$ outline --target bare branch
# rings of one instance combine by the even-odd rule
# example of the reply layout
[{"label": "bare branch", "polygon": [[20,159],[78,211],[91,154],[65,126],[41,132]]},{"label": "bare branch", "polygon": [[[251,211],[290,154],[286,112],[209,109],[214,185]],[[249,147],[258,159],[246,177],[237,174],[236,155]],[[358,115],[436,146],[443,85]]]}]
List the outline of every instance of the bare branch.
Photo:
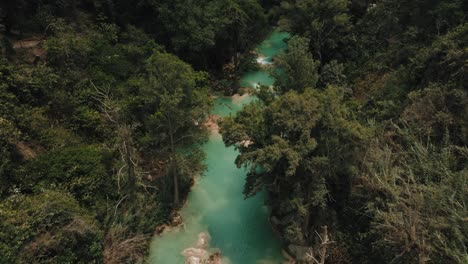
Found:
[{"label": "bare branch", "polygon": [[316,257],[313,248],[310,248],[308,253],[306,253],[306,257],[311,263],[318,264],[325,264],[325,262],[328,256],[327,252],[328,250],[328,245],[334,243],[334,241],[331,241],[328,234],[328,228],[327,226],[323,226],[323,231],[321,235],[316,231],[315,232],[319,238],[321,242],[318,252],[318,260]]}]

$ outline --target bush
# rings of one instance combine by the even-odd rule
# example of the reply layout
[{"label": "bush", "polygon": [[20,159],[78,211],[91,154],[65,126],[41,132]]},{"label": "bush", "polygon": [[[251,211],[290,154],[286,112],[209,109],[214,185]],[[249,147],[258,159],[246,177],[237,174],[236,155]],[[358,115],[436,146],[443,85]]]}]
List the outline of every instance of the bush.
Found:
[{"label": "bush", "polygon": [[0,203],[0,254],[2,263],[98,263],[102,257],[102,234],[96,224],[93,215],[81,207],[70,193],[46,190],[36,195],[26,196],[20,195],[11,196]]},{"label": "bush", "polygon": [[110,157],[105,153],[93,146],[78,146],[76,147],[69,147],[55,151],[48,152],[40,155],[36,159],[26,166],[24,175],[26,184],[25,188],[31,190],[35,193],[41,192],[44,189],[53,188],[70,192],[82,206],[93,208],[100,214],[105,211],[106,198],[111,198],[114,193],[113,183],[109,174],[110,168]]}]

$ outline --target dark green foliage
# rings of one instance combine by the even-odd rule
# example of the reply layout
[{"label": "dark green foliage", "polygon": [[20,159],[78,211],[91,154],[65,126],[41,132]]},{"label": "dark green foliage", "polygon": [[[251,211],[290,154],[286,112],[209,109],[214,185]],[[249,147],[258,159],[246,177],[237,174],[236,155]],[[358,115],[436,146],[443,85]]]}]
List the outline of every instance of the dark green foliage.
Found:
[{"label": "dark green foliage", "polygon": [[[302,244],[311,239],[309,231],[312,226],[323,224],[331,220],[331,211],[344,202],[342,193],[348,191],[352,175],[350,173],[355,165],[352,158],[357,152],[359,145],[366,136],[367,131],[352,118],[349,108],[345,105],[342,89],[331,86],[321,92],[307,88],[302,94],[291,90],[265,106],[260,103],[248,106],[236,117],[226,119],[223,123],[223,139],[227,145],[234,145],[242,151],[236,162],[238,166],[249,165],[250,169],[245,187],[244,194],[250,196],[261,190],[265,185],[278,202],[273,208],[281,217],[294,215],[293,220],[284,227],[285,237],[288,242]],[[321,219],[312,219],[313,215],[323,210],[330,212]],[[335,201],[330,201],[327,197],[334,197]],[[241,142],[249,142],[248,146]]]},{"label": "dark green foliage", "polygon": [[348,12],[348,1],[344,0],[332,0],[328,1],[312,0],[300,0],[296,1],[285,1],[282,5],[286,14],[280,21],[280,26],[295,33],[310,39],[310,49],[315,57],[321,62],[328,62],[332,56],[340,56],[336,52],[341,50],[345,45],[349,45],[352,41],[347,34],[351,31],[350,16]]},{"label": "dark green foliage", "polygon": [[[248,106],[235,117],[226,119],[221,127],[225,144],[235,146],[241,151],[235,163],[251,167],[243,193],[248,197],[263,189],[268,191],[275,221],[286,243],[309,247],[312,253],[326,251],[326,263],[467,263],[467,170],[468,97],[466,91],[467,25],[465,20],[468,6],[462,1],[399,1],[327,1],[300,0],[283,2],[271,11],[271,17],[279,17],[279,25],[297,35],[289,41],[289,51],[278,57],[278,65],[283,69],[276,75],[275,91],[263,86],[258,93],[261,101]],[[323,245],[320,235],[326,225],[334,245]]]},{"label": "dark green foliage", "polygon": [[[0,211],[1,263],[130,263],[143,261],[147,250],[148,239],[156,226],[168,222],[170,214],[179,204],[174,197],[182,199],[188,192],[194,177],[203,171],[202,160],[204,156],[198,146],[207,136],[202,123],[211,106],[208,94],[208,73],[198,72],[175,55],[167,53],[163,47],[168,44],[149,35],[141,25],[114,24],[142,11],[142,7],[131,5],[132,10],[118,16],[113,13],[124,5],[124,1],[59,1],[0,3],[0,27],[1,40],[0,87],[0,197],[4,199]],[[198,61],[203,53],[214,47],[225,27],[217,22],[211,25],[216,34],[209,44],[188,53],[183,49],[195,47],[192,42],[201,32],[191,31],[193,38],[179,46],[169,44],[167,49],[186,55],[185,59]],[[18,38],[29,38],[24,32],[33,33],[32,48],[13,47]],[[253,16],[264,16],[254,0],[251,6],[242,6]],[[170,33],[183,37],[188,32],[173,28]],[[153,16],[144,22],[159,23],[161,17]],[[229,50],[222,56],[221,63],[235,51]],[[253,44],[246,39],[242,50]],[[49,219],[49,215],[61,215],[57,220]],[[47,226],[38,226],[32,221],[44,222]],[[157,7],[150,5],[149,10],[156,11]],[[233,25],[229,30],[236,30],[238,25]],[[195,11],[192,5],[187,10]]]},{"label": "dark green foliage", "polygon": [[344,73],[345,72],[344,65],[339,63],[335,60],[333,60],[328,63],[324,65],[321,71],[320,76],[320,83],[322,86],[331,85],[345,85],[347,77]]},{"label": "dark green foliage", "polygon": [[[252,0],[188,1],[69,0],[19,1],[5,0],[0,3],[0,215],[0,263],[128,263],[143,262],[148,240],[156,225],[166,223],[171,212],[189,190],[194,177],[204,169],[199,144],[207,138],[202,124],[211,105],[209,97],[210,78],[224,70],[224,82],[235,88],[238,73],[257,67],[249,51],[268,29],[267,20],[292,33],[288,50],[274,60],[281,70],[275,71],[275,88],[261,87],[257,94],[260,100],[248,106],[236,116],[223,119],[222,129],[224,142],[241,150],[236,164],[249,167],[244,193],[247,198],[266,188],[274,216],[286,243],[309,247],[316,253],[322,242],[318,235],[325,225],[333,242],[327,249],[325,263],[467,263],[467,235],[468,95],[466,89],[468,30],[466,0],[321,1],[317,0],[257,1]],[[18,39],[25,39],[32,47],[24,49]]]},{"label": "dark green foliage", "polygon": [[[167,175],[173,178],[174,198],[174,204],[179,206],[179,178],[184,175],[190,179],[200,170],[189,171],[186,167],[191,155],[178,155],[177,151],[180,147],[193,145],[204,140],[206,135],[203,127],[199,125],[203,123],[210,107],[210,102],[207,94],[208,90],[206,86],[206,75],[195,71],[187,64],[181,61],[171,54],[155,51],[146,62],[147,77],[140,91],[145,101],[145,108],[137,114],[147,116],[143,123],[147,132],[142,136],[141,145],[146,151],[151,152],[156,148],[160,154],[166,155],[169,160]],[[201,154],[195,151],[189,154]],[[197,162],[201,162],[201,158],[196,158]]]},{"label": "dark green foliage", "polygon": [[[245,52],[262,36],[266,23],[263,10],[257,1],[249,0],[194,1],[180,0],[174,1],[171,0],[153,4],[157,15],[157,22],[162,25],[162,38],[170,40],[169,47],[191,62],[199,68],[208,69],[213,69],[213,65],[218,68],[232,59],[236,60],[239,52]],[[210,52],[216,52],[216,56],[211,56]]]},{"label": "dark green foliage", "polygon": [[105,153],[97,148],[92,146],[78,146],[55,151],[51,151],[40,155],[33,160],[26,168],[24,174],[26,178],[22,181],[25,189],[32,189],[33,192],[39,192],[43,189],[50,189],[63,190],[71,193],[80,204],[85,207],[92,208],[94,212],[102,215],[105,211],[105,207],[106,199],[111,198],[112,190],[115,186],[115,181],[109,173],[111,162],[110,155]]},{"label": "dark green foliage", "polygon": [[89,263],[94,262],[102,258],[102,232],[94,219],[94,215],[80,206],[73,196],[65,192],[45,190],[36,195],[12,195],[0,203],[0,218],[2,225],[0,236],[0,255],[3,263]]},{"label": "dark green foliage", "polygon": [[19,132],[13,125],[9,120],[0,117],[0,181],[1,185],[0,190],[0,197],[2,197],[9,193],[17,181],[14,176],[14,168],[15,154],[13,145],[11,143],[15,138],[19,136]]},{"label": "dark green foliage", "polygon": [[280,69],[273,73],[276,80],[275,86],[283,92],[290,90],[302,91],[306,88],[315,88],[318,80],[318,75],[317,70],[319,62],[314,60],[312,54],[308,51],[309,39],[295,36],[288,41],[288,48],[286,52],[278,56],[277,62]]}]

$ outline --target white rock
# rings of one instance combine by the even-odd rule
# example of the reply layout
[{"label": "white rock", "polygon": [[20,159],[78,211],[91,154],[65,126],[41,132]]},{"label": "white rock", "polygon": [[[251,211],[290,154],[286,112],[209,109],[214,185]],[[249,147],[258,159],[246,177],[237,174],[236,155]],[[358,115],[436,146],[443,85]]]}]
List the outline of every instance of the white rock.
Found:
[{"label": "white rock", "polygon": [[200,264],[202,263],[200,258],[199,258],[192,256],[188,258],[187,258],[185,262],[185,264]]},{"label": "white rock", "polygon": [[188,258],[193,257],[199,258],[202,260],[206,259],[209,257],[209,253],[205,249],[195,248],[188,248],[182,251],[182,255],[188,259]]},{"label": "white rock", "polygon": [[205,249],[208,248],[211,238],[209,234],[205,232],[202,232],[198,234],[197,247],[197,248],[201,248]]}]

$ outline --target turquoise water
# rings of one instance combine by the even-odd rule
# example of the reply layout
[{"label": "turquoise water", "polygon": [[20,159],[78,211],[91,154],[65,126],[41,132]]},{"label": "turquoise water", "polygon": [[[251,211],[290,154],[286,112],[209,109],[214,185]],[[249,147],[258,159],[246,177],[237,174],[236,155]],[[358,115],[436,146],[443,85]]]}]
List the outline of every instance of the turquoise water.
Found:
[{"label": "turquoise water", "polygon": [[[183,264],[185,259],[180,253],[185,249],[194,245],[200,232],[208,232],[212,238],[210,247],[219,249],[226,262],[235,264],[282,263],[283,259],[279,240],[274,234],[268,219],[268,208],[263,205],[264,199],[262,193],[245,201],[242,194],[246,170],[235,167],[234,161],[238,153],[232,148],[225,147],[219,134],[215,133],[203,147],[207,155],[205,162],[207,166],[206,174],[197,180],[190,193],[186,204],[180,212],[184,220],[184,225],[154,238],[151,245],[149,262],[155,264]],[[282,40],[289,35],[285,33],[274,32],[257,48],[258,52],[266,56],[273,57],[284,49],[286,45]],[[230,98],[217,98],[212,113],[223,116],[233,114],[242,109],[243,105],[252,101],[253,97],[246,97],[241,100],[234,101]],[[273,85],[273,79],[263,70],[247,73],[240,81],[244,83],[261,83],[265,85]]]},{"label": "turquoise water", "polygon": [[227,116],[232,115],[236,113],[242,109],[244,105],[249,103],[255,99],[252,97],[246,97],[236,103],[233,103],[233,101],[231,97],[219,97],[221,98],[216,98],[214,102],[214,107],[212,111],[211,112],[212,115]]},{"label": "turquoise water", "polygon": [[[284,41],[285,38],[289,37],[289,34],[284,32],[273,32],[269,37],[258,46],[256,50],[258,54],[264,58],[260,61],[271,62],[274,57],[286,47],[286,43]],[[270,86],[274,84],[274,79],[269,75],[267,70],[261,70],[257,71],[249,72],[242,76],[240,83],[241,87],[255,88],[260,84]]]},{"label": "turquoise water", "polygon": [[286,47],[286,42],[282,41],[290,36],[290,34],[286,32],[281,32],[275,31],[256,48],[257,52],[262,55],[269,58],[273,58],[274,57],[279,53]]},{"label": "turquoise water", "polygon": [[245,74],[244,74],[240,81],[241,88],[242,87],[255,88],[261,84],[262,85],[268,86],[273,85],[274,81],[274,79],[270,76],[268,72],[264,70],[259,70],[261,71],[249,72]]}]

